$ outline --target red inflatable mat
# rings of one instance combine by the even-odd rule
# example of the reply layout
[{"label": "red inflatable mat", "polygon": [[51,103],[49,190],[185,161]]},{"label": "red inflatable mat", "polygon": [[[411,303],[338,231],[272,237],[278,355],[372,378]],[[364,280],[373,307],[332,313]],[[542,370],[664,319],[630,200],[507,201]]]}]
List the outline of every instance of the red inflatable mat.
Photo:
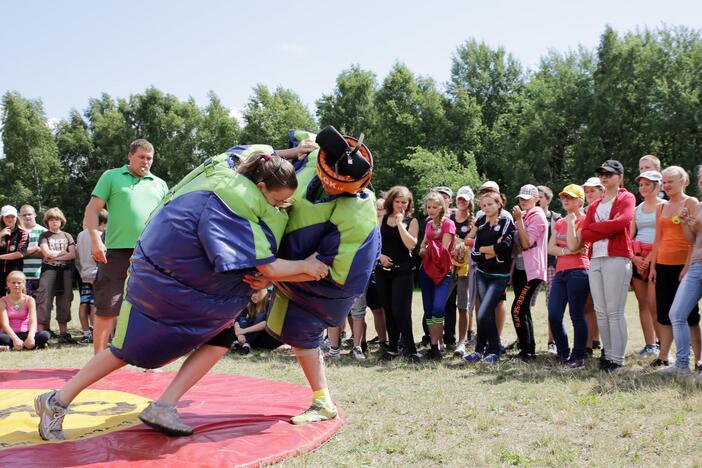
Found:
[{"label": "red inflatable mat", "polygon": [[[229,374],[208,374],[184,396],[177,408],[183,421],[195,428],[195,434],[187,437],[168,437],[140,424],[102,434],[93,434],[85,438],[50,443],[39,441],[19,447],[0,445],[0,466],[63,466],[92,465],[124,467],[136,464],[140,466],[254,466],[280,461],[291,456],[316,449],[336,433],[343,422],[342,415],[333,421],[296,426],[289,423],[289,418],[305,410],[310,404],[311,396],[309,388],[287,383]],[[129,371],[117,371],[89,388],[95,390],[109,390],[131,394],[151,400],[163,392],[174,373],[148,373]],[[36,389],[60,388],[77,370],[71,369],[31,369],[27,370],[0,370],[0,392],[18,393],[15,389],[28,389],[26,401],[21,407],[32,403],[28,393],[36,394]],[[12,408],[4,409],[0,398],[0,425],[9,423],[8,413]],[[19,434],[34,440],[34,433]]]}]

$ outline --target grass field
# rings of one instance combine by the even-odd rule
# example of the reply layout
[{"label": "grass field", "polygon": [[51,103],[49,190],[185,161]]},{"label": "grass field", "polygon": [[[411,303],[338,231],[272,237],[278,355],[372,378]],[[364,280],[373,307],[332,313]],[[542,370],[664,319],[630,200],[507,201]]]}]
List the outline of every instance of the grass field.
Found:
[{"label": "grass field", "polygon": [[[626,370],[612,375],[600,375],[594,359],[585,371],[554,370],[546,353],[546,319],[544,299],[541,295],[534,313],[539,359],[529,365],[508,357],[495,367],[471,366],[447,357],[440,363],[408,364],[401,362],[381,363],[373,353],[367,362],[358,363],[348,356],[328,366],[331,394],[346,413],[346,423],[334,438],[318,450],[286,461],[285,466],[375,465],[404,466],[484,466],[507,465],[556,466],[576,465],[603,466],[702,466],[702,458],[697,450],[702,434],[702,386],[692,381],[673,381],[655,375],[632,357],[643,345],[634,295],[630,293],[627,308],[629,340]],[[265,353],[254,353],[248,356],[228,355],[217,364],[215,372],[236,373],[304,384],[304,377],[293,358]],[[36,352],[8,353],[0,354],[0,368],[80,367],[90,358],[92,348],[71,346]],[[420,331],[421,299],[415,292],[414,303],[415,329]],[[509,322],[505,327],[504,342],[511,342],[515,336]],[[168,366],[166,370],[177,370],[177,362]],[[369,338],[375,336],[370,323]]]}]

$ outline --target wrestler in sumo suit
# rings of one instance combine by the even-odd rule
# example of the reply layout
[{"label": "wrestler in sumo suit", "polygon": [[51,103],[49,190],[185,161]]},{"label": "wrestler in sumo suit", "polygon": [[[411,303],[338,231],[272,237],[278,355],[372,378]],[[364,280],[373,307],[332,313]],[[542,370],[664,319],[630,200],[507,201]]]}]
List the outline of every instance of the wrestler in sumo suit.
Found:
[{"label": "wrestler in sumo suit", "polygon": [[146,368],[159,367],[194,350],[159,400],[149,405],[139,416],[144,423],[169,434],[180,435],[192,433],[192,429],[180,421],[175,405],[182,394],[203,376],[230,347],[235,338],[233,331],[227,336],[233,321],[250,300],[252,289],[243,279],[246,274],[257,271],[270,278],[287,280],[318,279],[327,274],[327,266],[312,255],[298,261],[275,259],[288,218],[284,208],[297,185],[293,166],[265,145],[242,148],[241,154],[223,154],[205,162],[174,187],[152,214],[132,256],[125,289],[125,296],[116,333],[110,348],[97,354],[60,390],[39,395],[35,400],[35,409],[40,417],[39,432],[44,440],[63,440],[62,424],[67,407],[83,389],[127,363]]}]

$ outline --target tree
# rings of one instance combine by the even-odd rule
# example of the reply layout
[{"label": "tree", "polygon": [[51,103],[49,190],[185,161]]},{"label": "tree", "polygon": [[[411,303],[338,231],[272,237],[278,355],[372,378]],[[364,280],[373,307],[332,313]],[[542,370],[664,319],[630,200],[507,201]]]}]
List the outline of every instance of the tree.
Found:
[{"label": "tree", "polygon": [[202,120],[197,130],[197,134],[196,138],[199,152],[203,158],[216,155],[235,145],[239,141],[241,130],[240,126],[235,117],[231,116],[229,110],[222,105],[218,97],[212,92],[208,93],[209,102],[202,112]]},{"label": "tree", "polygon": [[296,129],[316,131],[317,127],[312,116],[303,103],[298,95],[291,90],[278,87],[273,93],[264,85],[259,84],[254,89],[254,94],[250,98],[244,112],[244,119],[246,124],[242,133],[241,142],[246,144],[263,143],[269,144],[276,148],[287,147],[289,129]]},{"label": "tree", "polygon": [[5,158],[0,161],[0,186],[4,187],[0,194],[0,204],[11,204],[17,207],[25,203],[32,204],[39,213],[46,207],[55,206],[58,201],[58,192],[64,177],[64,173],[58,157],[58,153],[52,132],[47,123],[41,100],[32,100],[24,98],[15,92],[7,92],[2,99],[2,135]]},{"label": "tree", "polygon": [[412,152],[411,148],[422,145],[427,148],[434,149],[441,147],[445,140],[447,124],[444,107],[444,100],[432,79],[417,77],[403,64],[398,63],[393,67],[375,96],[376,120],[377,124],[372,133],[372,143],[371,149],[376,159],[376,172],[374,185],[379,188],[386,188],[393,185],[410,185],[411,179],[405,168],[399,163]]},{"label": "tree", "polygon": [[373,127],[375,123],[375,109],[373,103],[377,85],[375,73],[368,71],[364,71],[358,65],[354,65],[339,74],[336,81],[336,86],[332,94],[324,95],[316,101],[317,109],[317,116],[321,127],[332,125],[345,135],[357,136],[362,132],[368,133]]},{"label": "tree", "polygon": [[461,164],[457,155],[452,152],[443,150],[431,151],[421,147],[414,147],[406,159],[401,162],[401,166],[405,169],[411,182],[407,184],[418,201],[435,186],[448,186],[455,190],[465,185],[475,187],[480,184],[480,179],[472,153],[464,153],[461,158],[469,163]]}]

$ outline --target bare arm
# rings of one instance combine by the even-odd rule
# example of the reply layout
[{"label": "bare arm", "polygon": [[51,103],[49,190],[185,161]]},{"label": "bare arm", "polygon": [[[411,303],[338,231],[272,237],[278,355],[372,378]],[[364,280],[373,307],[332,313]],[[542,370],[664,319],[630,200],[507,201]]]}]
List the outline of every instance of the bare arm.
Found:
[{"label": "bare arm", "polygon": [[24,255],[20,252],[11,252],[13,253],[4,254],[0,255],[0,260],[14,260],[24,258]]},{"label": "bare arm", "polygon": [[92,249],[92,257],[98,262],[103,263],[107,263],[106,254],[106,248],[101,238],[101,234],[98,228],[98,213],[107,206],[105,201],[95,196],[91,196],[91,198],[85,209],[84,216],[84,223],[90,238]]},{"label": "bare arm", "polygon": [[276,280],[301,274],[306,274],[312,276],[316,280],[323,278],[328,273],[328,266],[317,259],[317,253],[310,255],[306,260],[293,261],[282,259],[277,259],[271,263],[257,266],[258,271],[265,277],[272,280]]},{"label": "bare arm", "polygon": [[67,261],[74,260],[76,257],[75,245],[72,244],[68,246],[68,251],[62,253],[56,257],[55,256],[55,260],[60,261]]},{"label": "bare arm", "polygon": [[411,221],[409,225],[409,229],[405,228],[404,224],[401,221],[396,223],[401,238],[404,245],[408,250],[412,251],[416,247],[419,228],[418,227],[418,222],[416,218]]}]

